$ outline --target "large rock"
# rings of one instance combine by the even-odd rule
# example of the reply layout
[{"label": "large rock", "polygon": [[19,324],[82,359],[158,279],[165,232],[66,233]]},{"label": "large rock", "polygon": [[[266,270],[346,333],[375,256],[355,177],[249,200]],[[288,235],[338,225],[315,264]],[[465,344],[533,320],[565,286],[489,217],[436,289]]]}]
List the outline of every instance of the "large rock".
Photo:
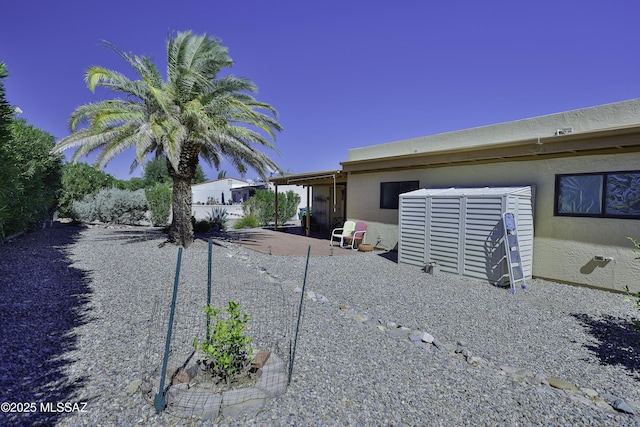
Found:
[{"label": "large rock", "polygon": [[167,401],[168,407],[174,415],[185,418],[192,417],[196,417],[204,420],[215,419],[219,417],[222,400],[222,395],[210,392],[211,391],[194,389],[184,390],[176,389],[172,387],[167,394]]},{"label": "large rock", "polygon": [[189,383],[190,379],[188,372],[182,368],[172,368],[167,371],[167,379],[171,380],[171,385],[176,385],[185,383]]},{"label": "large rock", "polygon": [[257,387],[250,387],[241,389],[232,390],[222,393],[222,399],[221,412],[223,417],[229,417],[234,419],[238,419],[244,417],[253,417],[265,407],[266,394]]},{"label": "large rock", "polygon": [[552,377],[547,378],[547,380],[550,386],[551,386],[558,389],[567,390],[571,391],[578,392],[580,391],[576,385],[574,384],[558,378]]}]

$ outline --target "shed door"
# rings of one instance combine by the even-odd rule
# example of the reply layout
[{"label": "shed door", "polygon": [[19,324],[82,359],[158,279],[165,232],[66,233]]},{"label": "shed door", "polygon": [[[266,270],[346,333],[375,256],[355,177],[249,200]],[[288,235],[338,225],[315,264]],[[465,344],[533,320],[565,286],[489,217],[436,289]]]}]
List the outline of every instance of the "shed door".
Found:
[{"label": "shed door", "polygon": [[464,241],[464,275],[481,279],[487,279],[492,283],[498,282],[506,272],[503,263],[504,250],[502,242],[502,214],[504,207],[504,202],[502,196],[492,196],[490,197],[478,197],[468,198],[466,202],[466,235]]},{"label": "shed door", "polygon": [[459,251],[461,223],[461,199],[449,197],[430,197],[429,221],[430,227],[427,244],[428,248],[427,258],[427,262],[437,262],[444,271],[458,274],[460,262]]},{"label": "shed door", "polygon": [[425,254],[426,250],[425,246],[426,238],[426,198],[418,198],[400,197],[400,204],[399,254],[399,261],[408,264],[423,266],[425,265]]}]

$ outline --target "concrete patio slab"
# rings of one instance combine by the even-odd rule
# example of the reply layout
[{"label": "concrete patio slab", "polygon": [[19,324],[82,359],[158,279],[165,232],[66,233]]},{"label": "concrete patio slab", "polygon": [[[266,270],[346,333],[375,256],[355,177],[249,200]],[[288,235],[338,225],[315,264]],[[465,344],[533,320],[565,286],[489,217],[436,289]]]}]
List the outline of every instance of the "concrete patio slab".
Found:
[{"label": "concrete patio slab", "polygon": [[233,237],[235,242],[248,249],[267,254],[282,256],[281,255],[306,257],[310,245],[311,249],[310,255],[313,257],[322,256],[364,256],[364,253],[338,247],[336,241],[335,246],[331,247],[329,239],[316,237],[308,237],[300,234],[300,229],[294,228],[281,231],[260,228],[254,229],[233,230],[228,232]]}]

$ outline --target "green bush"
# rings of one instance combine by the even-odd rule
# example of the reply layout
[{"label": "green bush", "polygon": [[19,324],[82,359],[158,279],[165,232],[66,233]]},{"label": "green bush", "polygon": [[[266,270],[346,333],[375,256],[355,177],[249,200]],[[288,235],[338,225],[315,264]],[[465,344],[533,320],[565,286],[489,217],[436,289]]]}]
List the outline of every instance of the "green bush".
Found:
[{"label": "green bush", "polygon": [[[2,129],[0,133],[0,238],[17,232],[36,227],[40,227],[43,221],[51,219],[56,206],[56,196],[60,186],[61,164],[61,155],[51,155],[50,151],[55,145],[55,138],[46,132],[27,124],[25,120],[12,118],[13,110],[9,107],[9,112],[0,122]],[[0,90],[0,102],[3,95]],[[5,114],[0,110],[0,116]]]},{"label": "green bush", "polygon": [[144,190],[131,191],[113,188],[100,190],[95,196],[91,195],[87,195],[81,202],[73,202],[72,218],[84,222],[101,221],[99,222],[134,225],[138,224],[146,219],[147,204]]},{"label": "green bush", "polygon": [[196,220],[196,218],[192,216],[191,219],[194,233],[206,233],[210,230],[211,226],[210,222],[208,220],[204,219],[200,220]]},{"label": "green bush", "polygon": [[257,190],[254,195],[250,197],[247,201],[244,201],[242,206],[244,215],[245,217],[250,216],[256,217],[260,225],[266,225],[273,220],[274,214],[274,201],[273,192],[266,190]]},{"label": "green bush", "polygon": [[156,183],[156,184],[146,189],[145,193],[151,217],[151,221],[154,226],[163,226],[168,224],[172,198],[172,186],[168,183]]},{"label": "green bush", "polygon": [[141,178],[133,177],[128,180],[121,180],[117,179],[114,186],[118,188],[126,190],[135,191],[141,189],[145,189],[152,186],[147,185],[145,181]]},{"label": "green bush", "polygon": [[[158,183],[171,183],[172,179],[169,174],[168,169],[166,155],[161,155],[163,156],[156,157],[147,161],[144,167],[144,174],[142,180],[144,184],[144,187],[151,187]],[[191,184],[197,184],[207,181],[201,165],[197,164],[195,174]]]},{"label": "green bush", "polygon": [[296,193],[290,190],[285,193],[278,193],[278,221],[283,224],[297,216],[298,207],[301,200],[300,196]]},{"label": "green bush", "polygon": [[50,155],[50,151],[55,145],[55,138],[47,132],[28,125],[26,121],[15,117],[15,110],[5,97],[4,80],[9,75],[5,63],[0,62],[0,240],[8,235],[41,225],[43,220],[51,219],[56,206],[56,194],[60,185],[61,155]]},{"label": "green bush", "polygon": [[97,206],[95,202],[95,195],[86,195],[84,199],[80,201],[73,201],[71,209],[67,216],[75,221],[88,223],[91,222],[98,221]]},{"label": "green bush", "polygon": [[[258,218],[259,224],[264,226],[275,221],[275,192],[268,190],[257,190],[255,194],[248,200],[243,203],[243,211],[245,216],[252,215]],[[291,190],[286,193],[278,193],[278,217],[280,223],[284,223],[297,215],[297,208],[300,202],[300,196]]]},{"label": "green bush", "polygon": [[[247,313],[240,310],[238,302],[230,301],[225,309],[217,309],[207,305],[204,309],[207,315],[207,339],[201,342],[196,338],[193,343],[194,348],[203,352],[206,358],[203,362],[206,368],[214,377],[218,377],[229,385],[234,379],[250,362],[250,345],[252,338],[244,335],[246,326],[250,318]],[[221,317],[224,311],[226,315],[226,319]]]},{"label": "green bush", "polygon": [[118,184],[115,177],[85,163],[80,162],[76,163],[67,163],[62,168],[62,187],[59,193],[58,202],[58,215],[61,217],[71,217],[74,203],[83,201],[87,195],[96,195],[100,190],[112,188]]},{"label": "green bush", "polygon": [[259,227],[259,221],[257,217],[253,215],[246,215],[235,223],[234,225],[234,229],[252,228],[256,228]]},{"label": "green bush", "polygon": [[222,231],[227,229],[227,225],[228,217],[227,210],[222,208],[213,208],[207,218],[207,220],[210,224],[210,228],[214,231]]}]

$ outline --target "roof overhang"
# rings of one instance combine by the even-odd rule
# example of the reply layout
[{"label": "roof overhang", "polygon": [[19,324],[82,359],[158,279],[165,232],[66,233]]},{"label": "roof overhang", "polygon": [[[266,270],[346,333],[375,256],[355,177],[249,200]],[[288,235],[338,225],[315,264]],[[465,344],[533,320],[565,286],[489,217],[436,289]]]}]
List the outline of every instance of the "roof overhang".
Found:
[{"label": "roof overhang", "polygon": [[332,170],[328,171],[311,172],[307,173],[293,174],[277,177],[268,178],[270,182],[276,185],[300,185],[304,186],[325,185],[341,184],[347,182],[347,174],[339,170]]},{"label": "roof overhang", "polygon": [[631,152],[640,152],[640,125],[625,127],[523,140],[504,143],[467,147],[449,150],[441,150],[341,162],[343,173],[359,173],[420,168],[442,167],[457,165],[493,163],[511,161],[525,161],[551,158]]}]

